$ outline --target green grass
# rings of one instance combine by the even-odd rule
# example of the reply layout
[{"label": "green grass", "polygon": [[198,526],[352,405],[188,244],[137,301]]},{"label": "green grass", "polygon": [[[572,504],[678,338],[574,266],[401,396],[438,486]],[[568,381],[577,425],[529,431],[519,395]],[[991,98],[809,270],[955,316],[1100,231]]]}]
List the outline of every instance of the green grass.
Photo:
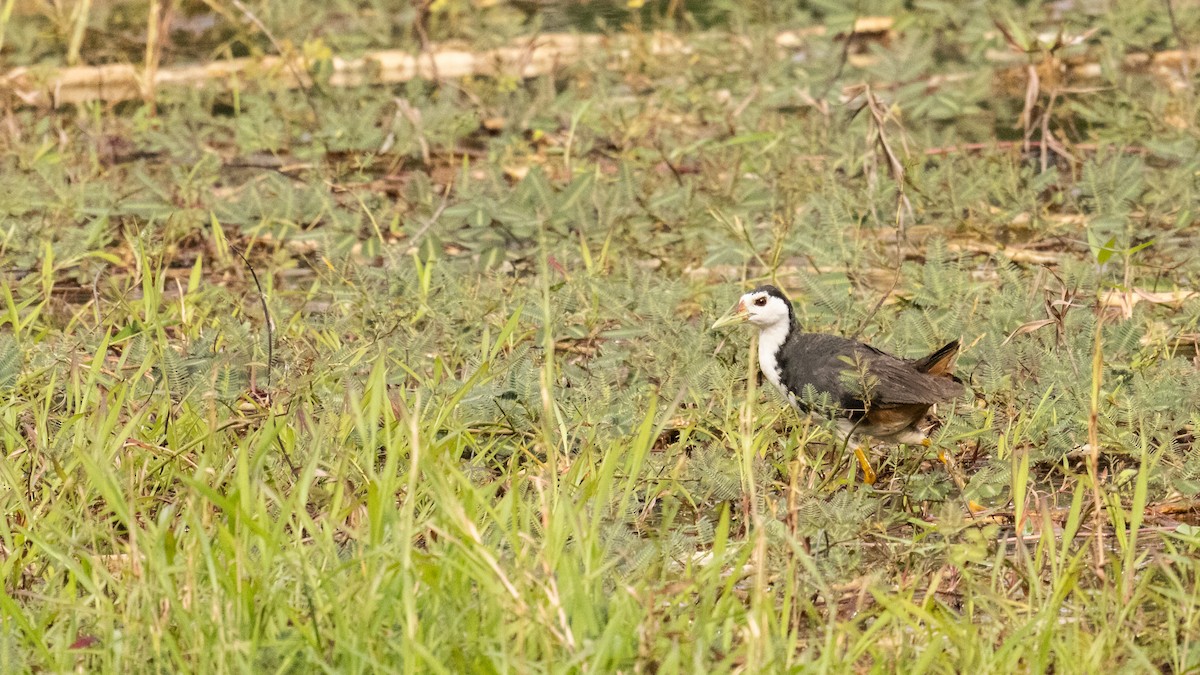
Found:
[{"label": "green grass", "polygon": [[[689,54],[592,55],[555,75],[336,89],[320,80],[305,94],[264,78],[234,90],[160,88],[155,102],[95,103],[48,112],[13,106],[0,145],[0,506],[0,671],[650,672],[764,671],[1041,672],[1186,672],[1200,670],[1200,464],[1197,356],[1200,298],[1100,308],[1110,293],[1200,288],[1197,101],[1194,77],[1118,67],[1125,55],[1167,50],[1200,28],[1200,7],[1176,0],[1174,28],[1160,2],[1124,2],[1107,14],[1072,5],[860,3],[857,14],[894,17],[890,38],[837,36],[856,16],[833,2],[740,9],[732,3],[651,3],[643,9],[434,3],[422,27],[428,39],[490,46],[535,30],[676,31]],[[963,338],[959,369],[972,392],[942,408],[933,449],[875,449],[879,483],[867,487],[822,424],[798,417],[756,381],[750,332],[706,330],[747,286],[769,279],[789,290],[807,329],[860,336],[906,356]],[[298,14],[266,0],[246,5],[274,34],[271,40],[225,3],[180,3],[174,20],[208,28],[167,38],[160,67],[292,47],[345,54],[421,43],[408,3],[335,3]],[[147,6],[95,2],[86,13],[19,7],[0,26],[6,63],[141,62]],[[1035,34],[1096,32],[1055,56],[1104,64],[1099,80],[1040,80],[1034,117],[1053,100],[1047,128],[1071,156],[1020,150],[1027,71],[997,66],[995,54],[1013,53],[997,22],[1041,64]],[[832,26],[794,50],[776,50],[776,30]],[[878,100],[877,116],[841,96],[864,81]],[[938,449],[952,455],[962,489],[936,459]]]}]

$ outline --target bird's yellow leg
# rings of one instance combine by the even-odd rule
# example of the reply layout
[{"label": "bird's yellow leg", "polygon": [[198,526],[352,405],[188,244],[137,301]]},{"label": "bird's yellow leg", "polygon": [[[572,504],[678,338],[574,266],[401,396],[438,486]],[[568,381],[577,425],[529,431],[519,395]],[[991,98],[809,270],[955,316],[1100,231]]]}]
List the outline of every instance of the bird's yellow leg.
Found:
[{"label": "bird's yellow leg", "polygon": [[[942,448],[938,448],[938,458],[943,464],[946,469],[948,475],[961,492],[965,490],[966,484],[965,480],[958,470],[953,457]],[[925,443],[928,447],[929,443],[927,439]]]},{"label": "bird's yellow leg", "polygon": [[864,482],[872,486],[875,483],[877,476],[868,459],[865,452],[865,448],[861,447],[857,447],[854,451],[856,457],[862,469]]},{"label": "bird's yellow leg", "polygon": [[[937,456],[940,462],[949,467],[949,460],[943,448],[939,448],[937,452]],[[932,442],[928,437],[921,439],[920,443],[923,447],[928,448],[932,446]]]}]

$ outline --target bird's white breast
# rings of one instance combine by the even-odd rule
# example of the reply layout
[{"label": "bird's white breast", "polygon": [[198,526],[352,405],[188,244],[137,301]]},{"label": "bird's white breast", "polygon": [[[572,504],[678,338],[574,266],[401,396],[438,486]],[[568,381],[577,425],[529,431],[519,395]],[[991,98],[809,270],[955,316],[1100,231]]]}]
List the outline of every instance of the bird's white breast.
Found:
[{"label": "bird's white breast", "polygon": [[767,380],[773,384],[776,388],[793,406],[797,405],[795,395],[788,391],[782,380],[782,374],[777,357],[780,349],[788,337],[789,327],[785,322],[761,328],[759,337],[758,352],[760,369]]}]

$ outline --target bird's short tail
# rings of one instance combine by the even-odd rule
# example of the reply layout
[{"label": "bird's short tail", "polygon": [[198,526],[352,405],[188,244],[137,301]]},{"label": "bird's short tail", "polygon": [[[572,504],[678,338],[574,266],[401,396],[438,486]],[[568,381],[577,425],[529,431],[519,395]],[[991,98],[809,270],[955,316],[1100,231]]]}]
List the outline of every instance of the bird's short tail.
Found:
[{"label": "bird's short tail", "polygon": [[941,376],[950,375],[954,365],[955,358],[960,348],[959,340],[954,340],[929,355],[912,362],[916,370],[930,375]]}]

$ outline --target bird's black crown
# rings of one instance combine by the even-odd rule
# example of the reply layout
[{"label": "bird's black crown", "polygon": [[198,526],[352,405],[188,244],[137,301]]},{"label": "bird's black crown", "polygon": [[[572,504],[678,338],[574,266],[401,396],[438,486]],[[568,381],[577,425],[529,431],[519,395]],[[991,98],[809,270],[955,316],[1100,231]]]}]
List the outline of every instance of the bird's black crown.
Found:
[{"label": "bird's black crown", "polygon": [[779,298],[790,305],[790,301],[787,297],[777,286],[766,284],[753,289],[754,293],[764,292],[772,296]]}]

